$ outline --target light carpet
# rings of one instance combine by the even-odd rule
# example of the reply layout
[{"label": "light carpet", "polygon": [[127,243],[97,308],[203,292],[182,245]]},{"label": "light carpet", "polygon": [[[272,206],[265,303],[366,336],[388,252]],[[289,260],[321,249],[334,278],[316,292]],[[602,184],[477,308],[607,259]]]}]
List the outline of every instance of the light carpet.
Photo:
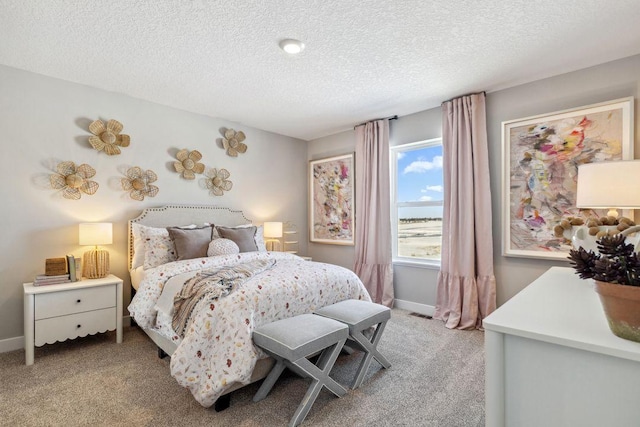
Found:
[{"label": "light carpet", "polygon": [[[125,328],[123,344],[115,344],[115,332],[92,336],[36,348],[34,366],[24,366],[24,350],[0,354],[0,426],[69,426],[92,425],[125,426],[226,426],[257,427],[287,425],[307,389],[309,381],[285,372],[264,401],[253,403],[252,398],[261,383],[252,384],[233,393],[230,408],[221,412],[200,406],[187,390],[178,385],[170,375],[168,358],[158,359],[154,344],[140,329]],[[374,360],[362,386],[339,399],[326,390],[322,390],[302,426],[484,426],[484,356],[482,332],[449,330],[439,321],[414,316],[405,310],[394,309],[378,348],[393,365],[384,370]],[[350,384],[361,357],[360,351],[350,355],[340,355],[331,376],[342,384]]]}]

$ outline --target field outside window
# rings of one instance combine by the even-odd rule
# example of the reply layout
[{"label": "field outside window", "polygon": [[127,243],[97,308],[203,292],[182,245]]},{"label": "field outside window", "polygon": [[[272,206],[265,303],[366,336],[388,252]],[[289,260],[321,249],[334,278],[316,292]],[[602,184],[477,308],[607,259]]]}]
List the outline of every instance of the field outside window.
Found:
[{"label": "field outside window", "polygon": [[392,197],[391,201],[393,253],[394,261],[402,261],[415,263],[439,265],[441,256],[443,201],[442,144],[440,138],[431,140],[392,147],[390,152]]}]

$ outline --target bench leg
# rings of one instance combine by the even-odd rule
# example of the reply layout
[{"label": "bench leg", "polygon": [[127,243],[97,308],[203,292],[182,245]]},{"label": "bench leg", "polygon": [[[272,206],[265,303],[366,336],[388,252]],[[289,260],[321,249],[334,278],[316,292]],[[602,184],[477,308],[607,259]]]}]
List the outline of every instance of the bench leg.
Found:
[{"label": "bench leg", "polygon": [[344,396],[347,392],[345,388],[339,384],[329,376],[331,370],[340,352],[345,340],[342,341],[329,347],[324,350],[318,360],[317,366],[305,358],[300,359],[291,363],[293,370],[315,381],[319,381],[321,386],[325,386],[329,390],[338,397]]},{"label": "bench leg", "polygon": [[370,341],[363,335],[362,331],[355,331],[351,333],[351,338],[357,342],[361,346],[365,353],[364,357],[359,367],[354,381],[352,387],[354,389],[360,387],[369,368],[372,359],[376,359],[385,369],[391,366],[390,362],[377,350],[377,346],[386,325],[386,321],[379,323]]},{"label": "bench leg", "polygon": [[265,398],[272,388],[279,377],[282,373],[285,368],[285,364],[283,360],[279,358],[276,358],[276,363],[269,373],[265,379],[257,392],[253,397],[253,401],[257,402]]},{"label": "bench leg", "polygon": [[334,345],[325,349],[318,360],[318,365],[315,365],[305,358],[290,363],[306,374],[304,375],[313,379],[303,399],[290,421],[289,426],[292,427],[298,426],[305,418],[310,410],[322,388],[324,386],[337,396],[340,397],[346,394],[347,390],[330,377],[329,374],[346,340],[342,340]]}]

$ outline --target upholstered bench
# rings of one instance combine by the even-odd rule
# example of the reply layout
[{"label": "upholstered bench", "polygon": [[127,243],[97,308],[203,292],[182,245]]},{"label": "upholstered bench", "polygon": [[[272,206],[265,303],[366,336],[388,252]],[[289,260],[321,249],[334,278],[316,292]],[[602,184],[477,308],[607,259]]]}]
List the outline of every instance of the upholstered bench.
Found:
[{"label": "upholstered bench", "polygon": [[[347,390],[328,376],[348,336],[348,328],[344,323],[324,317],[308,314],[304,314],[264,325],[255,329],[253,333],[253,339],[254,343],[275,359],[276,363],[253,398],[255,402],[259,401],[265,398],[286,366],[301,376],[311,378],[312,382],[299,406],[290,421],[290,426],[296,426],[302,422],[308,413],[322,388],[325,387],[339,397],[346,395]],[[319,352],[321,352],[316,365],[306,358]]]},{"label": "upholstered bench", "polygon": [[[349,346],[353,344],[356,348],[366,352],[358,368],[352,387],[353,389],[357,388],[361,385],[368,370],[372,359],[376,360],[385,368],[389,368],[391,365],[385,357],[377,350],[377,346],[381,337],[387,322],[391,318],[390,309],[382,305],[370,302],[352,299],[343,301],[335,304],[324,307],[316,311],[315,314],[339,321],[349,326]],[[365,336],[363,332],[376,325],[375,331],[370,339]]]}]

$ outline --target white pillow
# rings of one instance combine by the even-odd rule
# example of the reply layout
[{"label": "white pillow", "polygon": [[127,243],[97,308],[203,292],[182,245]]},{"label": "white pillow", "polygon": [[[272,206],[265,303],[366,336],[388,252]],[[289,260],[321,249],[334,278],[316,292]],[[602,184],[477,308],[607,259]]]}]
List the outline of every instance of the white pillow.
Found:
[{"label": "white pillow", "polygon": [[135,223],[132,224],[133,244],[134,244],[133,249],[134,251],[132,259],[132,263],[131,270],[136,269],[144,264],[144,241],[142,237],[142,229],[148,227]]},{"label": "white pillow", "polygon": [[255,236],[255,242],[259,252],[267,252],[266,247],[264,239],[264,229],[262,225],[261,225],[257,227],[257,228]]},{"label": "white pillow", "polygon": [[144,270],[151,268],[170,262],[175,261],[177,258],[175,247],[173,242],[171,239],[167,230],[163,228],[148,228],[142,231],[142,235],[144,240]]},{"label": "white pillow", "polygon": [[[134,254],[132,260],[132,270],[142,265],[145,269],[154,267],[163,263],[175,260],[175,247],[169,236],[167,229],[163,227],[152,227],[134,223],[132,226],[132,232],[134,240]],[[196,224],[189,224],[191,225],[181,226],[178,228],[189,229],[196,228]],[[147,259],[147,254],[149,254],[150,259]]]},{"label": "white pillow", "polygon": [[238,245],[230,239],[218,238],[211,241],[208,248],[207,256],[228,255],[236,254],[240,252]]}]

